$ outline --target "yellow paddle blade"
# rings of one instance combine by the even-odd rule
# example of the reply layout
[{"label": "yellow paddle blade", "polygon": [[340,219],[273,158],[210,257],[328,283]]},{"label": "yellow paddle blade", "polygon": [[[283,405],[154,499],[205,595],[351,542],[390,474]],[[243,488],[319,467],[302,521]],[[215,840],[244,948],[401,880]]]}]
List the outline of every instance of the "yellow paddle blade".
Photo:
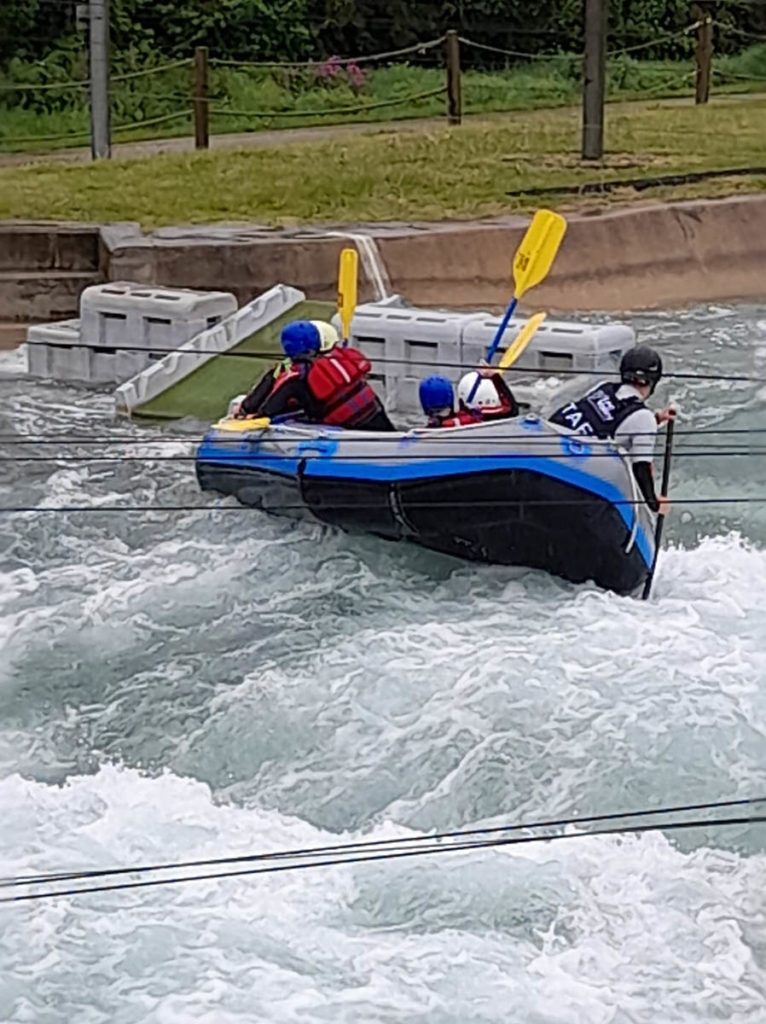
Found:
[{"label": "yellow paddle blade", "polygon": [[515,255],[513,265],[513,273],[515,285],[515,298],[519,300],[525,291],[540,283],[547,274],[555,257],[566,229],[565,217],[548,210],[540,210],[535,215]]},{"label": "yellow paddle blade", "polygon": [[213,425],[215,429],[232,432],[243,432],[266,429],[270,424],[270,419],[265,417],[245,419],[223,418]]},{"label": "yellow paddle blade", "polygon": [[347,341],[349,337],[352,317],[357,304],[358,280],[358,254],[355,248],[345,248],[341,251],[339,263],[338,292],[338,312],[340,317],[342,330],[342,340]]},{"label": "yellow paddle blade", "polygon": [[546,318],[546,313],[542,312],[536,314],[530,318],[514,341],[508,348],[504,354],[498,366],[499,371],[502,372],[509,368],[521,355],[534,335]]}]

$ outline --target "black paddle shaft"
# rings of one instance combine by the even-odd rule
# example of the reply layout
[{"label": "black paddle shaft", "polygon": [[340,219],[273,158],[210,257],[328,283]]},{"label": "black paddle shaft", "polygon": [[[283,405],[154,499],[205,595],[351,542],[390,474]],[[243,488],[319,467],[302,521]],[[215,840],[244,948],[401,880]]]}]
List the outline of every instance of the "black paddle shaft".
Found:
[{"label": "black paddle shaft", "polygon": [[[666,497],[668,493],[675,421],[675,417],[673,414],[668,421],[661,489],[661,495]],[[663,534],[665,515],[658,515],[655,531],[655,550],[651,570],[645,582],[641,600],[647,600],[650,595],[657,564]]]}]

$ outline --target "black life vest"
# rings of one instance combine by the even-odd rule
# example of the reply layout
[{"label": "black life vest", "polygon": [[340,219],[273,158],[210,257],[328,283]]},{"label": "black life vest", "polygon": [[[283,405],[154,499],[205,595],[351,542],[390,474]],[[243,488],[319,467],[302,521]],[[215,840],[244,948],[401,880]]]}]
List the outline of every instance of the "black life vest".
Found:
[{"label": "black life vest", "polygon": [[628,416],[645,407],[643,402],[636,394],[625,398],[617,398],[617,391],[624,385],[612,383],[604,383],[593,389],[578,401],[572,402],[556,411],[550,418],[551,422],[566,428],[579,435],[597,437],[602,439],[613,438],[618,427]]},{"label": "black life vest", "polygon": [[307,376],[308,387],[319,408],[321,422],[331,425],[347,427],[362,425],[380,410],[381,406],[375,393],[366,381],[366,374],[371,370],[371,364],[361,352],[353,348],[336,347],[328,352],[317,357],[313,362]]}]

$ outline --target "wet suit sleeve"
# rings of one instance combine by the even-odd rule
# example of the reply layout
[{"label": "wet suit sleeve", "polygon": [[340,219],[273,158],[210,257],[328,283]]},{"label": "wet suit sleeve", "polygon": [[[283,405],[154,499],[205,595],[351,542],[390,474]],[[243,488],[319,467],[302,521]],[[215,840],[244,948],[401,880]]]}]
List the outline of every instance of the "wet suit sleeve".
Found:
[{"label": "wet suit sleeve", "polygon": [[633,462],[633,472],[642,494],[647,504],[652,511],[656,513],[659,509],[659,504],[655,489],[651,463],[647,461]]},{"label": "wet suit sleeve", "polygon": [[304,377],[296,377],[285,382],[262,403],[258,411],[259,415],[273,419],[278,416],[289,415],[298,418],[313,418],[314,402]]},{"label": "wet suit sleeve", "polygon": [[492,379],[498,393],[503,403],[508,405],[509,409],[509,414],[512,418],[519,414],[519,408],[514,396],[504,379],[502,374],[496,372]]},{"label": "wet suit sleeve", "polygon": [[274,375],[274,369],[269,369],[263,375],[256,385],[251,390],[243,400],[240,406],[240,413],[246,415],[251,415],[260,414],[260,407],[270,392],[273,385]]}]

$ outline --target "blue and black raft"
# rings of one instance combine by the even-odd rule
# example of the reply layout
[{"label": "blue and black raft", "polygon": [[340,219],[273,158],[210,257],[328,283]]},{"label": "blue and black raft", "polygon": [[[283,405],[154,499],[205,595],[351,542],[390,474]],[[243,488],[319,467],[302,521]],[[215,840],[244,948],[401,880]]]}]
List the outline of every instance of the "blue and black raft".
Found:
[{"label": "blue and black raft", "polygon": [[274,513],[310,518],[348,530],[371,533],[390,540],[406,540],[465,559],[538,568],[577,583],[592,580],[602,588],[630,594],[645,582],[654,560],[655,517],[640,498],[627,454],[612,442],[588,439],[586,444],[559,427],[533,416],[436,430],[417,429],[399,433],[375,433],[296,423],[262,425],[265,421],[223,420],[212,427],[197,452],[196,469],[201,489],[234,496],[241,503]]}]

